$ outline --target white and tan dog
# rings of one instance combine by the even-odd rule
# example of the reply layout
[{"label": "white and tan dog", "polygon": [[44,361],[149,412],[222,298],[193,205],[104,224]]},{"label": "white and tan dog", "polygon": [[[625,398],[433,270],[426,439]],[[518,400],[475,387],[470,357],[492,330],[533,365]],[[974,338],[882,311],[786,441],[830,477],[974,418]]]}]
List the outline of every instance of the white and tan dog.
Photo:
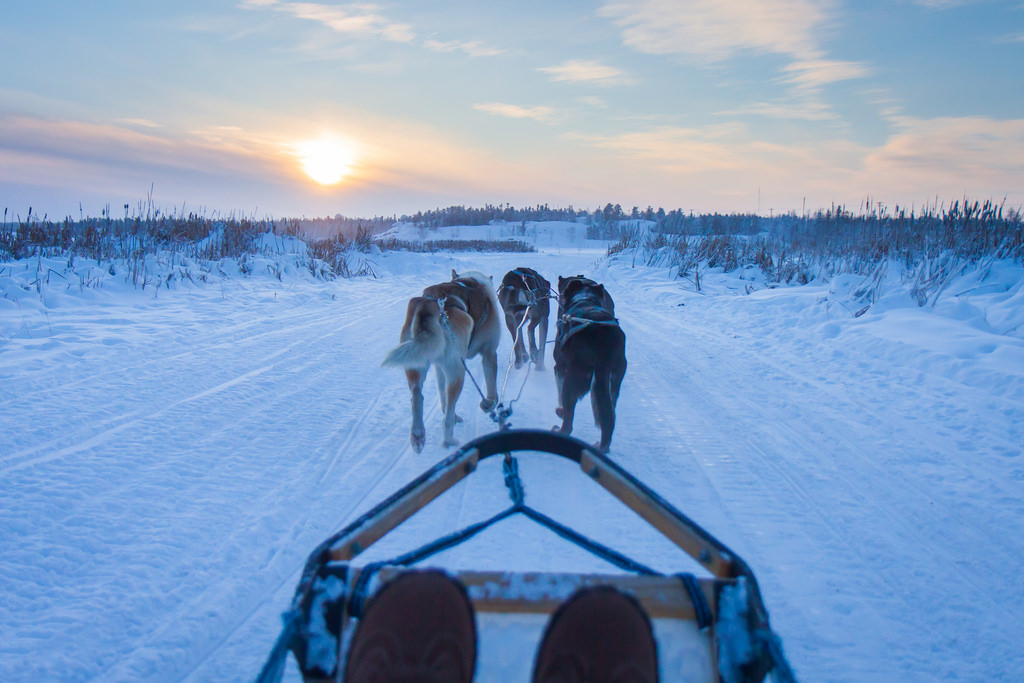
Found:
[{"label": "white and tan dog", "polygon": [[457,420],[456,403],[462,391],[466,372],[463,360],[481,355],[487,397],[480,402],[483,410],[489,410],[497,403],[497,349],[501,336],[502,312],[490,277],[474,270],[459,275],[453,269],[451,281],[427,287],[421,296],[412,298],[408,304],[406,319],[400,335],[400,344],[386,354],[382,366],[404,367],[411,394],[412,422],[410,438],[413,449],[419,453],[425,444],[426,434],[423,419],[423,402],[422,387],[430,367],[434,366],[444,418],[444,446],[452,446],[458,443],[454,436],[454,426]]}]

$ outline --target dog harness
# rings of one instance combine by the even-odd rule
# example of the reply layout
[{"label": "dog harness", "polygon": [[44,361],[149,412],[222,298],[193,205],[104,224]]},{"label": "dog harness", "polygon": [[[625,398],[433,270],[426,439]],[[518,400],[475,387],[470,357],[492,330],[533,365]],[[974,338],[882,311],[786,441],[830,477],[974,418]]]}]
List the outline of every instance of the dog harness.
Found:
[{"label": "dog harness", "polygon": [[[468,314],[472,315],[470,308],[469,286],[459,278],[448,283],[458,285],[466,294],[464,299],[456,294],[449,293],[441,297],[426,297],[435,300],[439,307],[442,326],[451,335],[451,330],[447,314],[445,308],[449,301],[455,304]],[[479,327],[488,319],[488,311],[486,306],[480,316],[480,318],[473,326],[470,336],[470,347]]]},{"label": "dog harness", "polygon": [[556,343],[559,348],[565,344],[573,335],[586,328],[595,325],[611,325],[618,326],[619,322],[601,303],[597,297],[588,293],[581,293],[576,296],[559,316],[558,321],[558,330],[556,336]]},{"label": "dog harness", "polygon": [[459,280],[453,280],[450,284],[458,285],[466,293],[465,298],[451,294],[446,295],[445,299],[451,299],[457,303],[464,310],[469,314],[469,286],[465,283]]},{"label": "dog harness", "polygon": [[[521,279],[529,296],[527,304],[525,308],[536,305],[539,299],[548,298],[553,298],[550,287],[544,285],[538,274],[532,271],[519,269],[518,268],[510,272]],[[506,284],[501,287],[502,290],[514,291],[519,288],[514,284]],[[521,306],[515,306],[516,310]]]}]

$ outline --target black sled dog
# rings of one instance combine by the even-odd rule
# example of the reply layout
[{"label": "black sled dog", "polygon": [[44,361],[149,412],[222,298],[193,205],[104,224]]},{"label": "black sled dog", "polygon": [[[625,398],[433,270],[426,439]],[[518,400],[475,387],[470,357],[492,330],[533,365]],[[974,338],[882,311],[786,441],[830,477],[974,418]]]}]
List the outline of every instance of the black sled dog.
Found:
[{"label": "black sled dog", "polygon": [[[551,284],[533,269],[520,267],[506,273],[498,291],[498,298],[504,313],[507,327],[514,341],[515,367],[519,368],[528,361],[533,361],[538,370],[543,370],[550,311]],[[527,355],[525,336],[528,340],[529,350]],[[524,326],[524,317],[529,321]],[[539,327],[539,342],[537,337]]]},{"label": "black sled dog", "polygon": [[490,277],[475,270],[458,275],[453,269],[451,281],[427,287],[421,296],[412,298],[408,303],[406,319],[400,334],[400,344],[387,354],[381,365],[404,368],[411,394],[412,423],[410,435],[411,445],[417,453],[422,450],[426,439],[423,418],[423,402],[422,387],[430,367],[434,365],[444,419],[444,446],[452,446],[458,443],[454,436],[454,426],[457,420],[456,403],[462,391],[466,372],[463,360],[480,354],[486,386],[486,398],[480,402],[483,410],[490,410],[497,401],[497,350],[501,335],[500,308]]},{"label": "black sled dog", "polygon": [[627,366],[625,354],[625,336],[614,314],[614,303],[602,285],[581,275],[567,278],[558,277],[559,314],[553,354],[558,400],[557,414],[562,418],[562,425],[554,428],[566,434],[571,434],[576,403],[589,391],[595,420],[601,431],[601,438],[598,446],[603,452],[608,450],[615,424],[615,408]]}]

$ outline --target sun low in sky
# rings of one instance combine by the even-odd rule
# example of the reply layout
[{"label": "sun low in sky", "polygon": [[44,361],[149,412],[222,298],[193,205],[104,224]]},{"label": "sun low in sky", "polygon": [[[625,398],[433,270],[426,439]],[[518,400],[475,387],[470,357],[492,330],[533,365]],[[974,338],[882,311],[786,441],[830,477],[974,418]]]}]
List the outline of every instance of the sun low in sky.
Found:
[{"label": "sun low in sky", "polygon": [[355,160],[353,144],[337,136],[326,134],[317,138],[299,142],[294,147],[302,169],[308,177],[320,185],[327,186],[337,185],[351,174]]},{"label": "sun low in sky", "polygon": [[[612,204],[706,212],[775,214],[866,203],[913,208],[966,198],[1024,204],[1024,0],[597,0],[585,3],[416,1],[250,0],[113,3],[3,2],[0,21],[0,208],[59,219],[151,198],[163,208],[184,206],[283,217],[305,215],[390,216],[449,205],[536,204],[592,209]],[[114,25],[119,38],[115,51],[104,38]]]}]

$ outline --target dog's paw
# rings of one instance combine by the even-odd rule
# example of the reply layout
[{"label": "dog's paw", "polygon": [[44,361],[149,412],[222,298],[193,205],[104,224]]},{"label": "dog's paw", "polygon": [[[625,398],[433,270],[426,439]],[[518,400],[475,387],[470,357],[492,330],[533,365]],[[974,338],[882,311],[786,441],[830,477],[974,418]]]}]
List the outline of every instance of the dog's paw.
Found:
[{"label": "dog's paw", "polygon": [[446,447],[451,447],[459,445],[459,441],[453,437],[451,438],[447,438],[443,440],[443,445]]},{"label": "dog's paw", "polygon": [[481,400],[480,407],[483,411],[488,412],[492,410],[497,404],[497,400],[495,399],[486,398]]},{"label": "dog's paw", "polygon": [[454,416],[454,421],[456,424],[464,422],[464,418],[460,415],[456,413],[455,418]]},{"label": "dog's paw", "polygon": [[411,432],[410,439],[411,446],[416,453],[420,453],[424,448],[426,439],[425,436],[425,431],[417,431],[415,430]]}]

